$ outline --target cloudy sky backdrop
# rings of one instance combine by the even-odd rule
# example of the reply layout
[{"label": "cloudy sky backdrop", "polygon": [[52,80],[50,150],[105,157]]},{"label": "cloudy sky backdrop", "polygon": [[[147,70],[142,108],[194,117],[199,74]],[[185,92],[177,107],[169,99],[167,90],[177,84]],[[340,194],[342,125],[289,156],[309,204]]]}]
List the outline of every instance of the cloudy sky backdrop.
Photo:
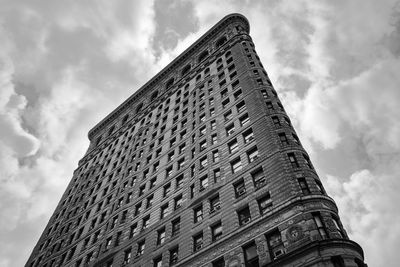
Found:
[{"label": "cloudy sky backdrop", "polygon": [[397,266],[400,261],[400,207],[400,87],[400,4],[395,1],[340,0],[336,1],[149,1],[72,1],[0,0],[0,267],[11,267],[24,265],[68,183],[77,164],[88,146],[87,133],[91,128],[224,16],[233,12],[243,13],[249,20],[256,49],[280,96],[328,192],[337,202],[342,220],[350,236],[363,247],[369,266]]}]

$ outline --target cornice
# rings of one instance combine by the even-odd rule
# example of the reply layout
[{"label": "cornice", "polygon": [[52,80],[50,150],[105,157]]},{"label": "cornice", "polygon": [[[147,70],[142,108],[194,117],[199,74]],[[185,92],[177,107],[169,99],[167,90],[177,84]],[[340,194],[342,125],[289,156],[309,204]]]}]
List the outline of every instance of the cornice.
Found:
[{"label": "cornice", "polygon": [[89,140],[91,140],[99,131],[107,126],[109,122],[113,120],[117,117],[127,109],[139,98],[151,88],[159,82],[161,81],[172,72],[179,67],[180,68],[184,62],[198,52],[198,48],[202,46],[212,38],[216,36],[220,31],[228,25],[236,22],[240,22],[243,27],[245,32],[250,33],[250,27],[247,18],[240,14],[236,13],[233,13],[226,16],[222,19],[209,30],[204,34],[194,43],[177,57],[157,74],[145,84],[141,87],[131,96],[91,129],[88,134]]}]

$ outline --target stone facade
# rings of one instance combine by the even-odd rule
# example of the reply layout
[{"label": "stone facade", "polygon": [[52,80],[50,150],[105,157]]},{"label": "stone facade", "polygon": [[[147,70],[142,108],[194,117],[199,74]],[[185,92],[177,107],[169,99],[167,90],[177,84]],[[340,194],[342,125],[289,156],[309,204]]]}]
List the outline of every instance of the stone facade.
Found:
[{"label": "stone facade", "polygon": [[89,132],[90,147],[75,171],[70,183],[26,265],[31,266],[227,266],[365,266],[361,247],[349,239],[340,221],[335,203],[325,192],[307,153],[303,148],[256,52],[251,38],[247,19],[240,14],[232,14],[224,18]]}]

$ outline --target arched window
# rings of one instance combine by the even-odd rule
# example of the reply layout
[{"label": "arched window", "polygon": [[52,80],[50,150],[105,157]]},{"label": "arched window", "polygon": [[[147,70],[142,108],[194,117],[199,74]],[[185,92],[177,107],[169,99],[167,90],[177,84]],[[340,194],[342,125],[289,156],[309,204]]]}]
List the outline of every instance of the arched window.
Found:
[{"label": "arched window", "polygon": [[96,146],[99,145],[100,141],[101,142],[102,137],[101,136],[97,138],[95,144]]},{"label": "arched window", "polygon": [[222,60],[223,59],[219,58],[216,63],[218,64],[216,65],[222,64]]},{"label": "arched window", "polygon": [[140,112],[142,110],[143,104],[144,103],[140,103],[137,107],[136,109],[136,113]]},{"label": "arched window", "polygon": [[232,54],[231,51],[227,51],[229,52],[226,52],[225,57],[227,58],[228,57]]},{"label": "arched window", "polygon": [[204,51],[200,54],[198,58],[198,62],[200,62],[204,60],[209,54],[208,50],[207,50],[205,51]]},{"label": "arched window", "polygon": [[205,76],[208,76],[210,72],[210,68],[206,68],[204,72]]},{"label": "arched window", "polygon": [[196,82],[198,82],[201,78],[201,74],[199,74],[196,78]]},{"label": "arched window", "polygon": [[222,46],[227,40],[228,39],[224,36],[219,39],[218,40],[216,43],[216,48],[218,48]]},{"label": "arched window", "polygon": [[155,91],[151,96],[151,101],[153,101],[158,95],[158,91]]},{"label": "arched window", "polygon": [[183,76],[190,71],[191,67],[190,63],[189,65],[188,63],[182,70],[181,75]]},{"label": "arched window", "polygon": [[172,78],[168,80],[166,84],[166,89],[168,89],[172,86],[174,82],[174,78]]}]

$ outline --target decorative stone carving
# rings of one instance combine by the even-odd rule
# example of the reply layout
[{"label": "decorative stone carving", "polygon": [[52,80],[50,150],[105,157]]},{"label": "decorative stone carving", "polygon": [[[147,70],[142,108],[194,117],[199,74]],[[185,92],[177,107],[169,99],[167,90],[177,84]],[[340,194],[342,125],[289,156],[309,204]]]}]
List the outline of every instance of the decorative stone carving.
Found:
[{"label": "decorative stone carving", "polygon": [[286,237],[289,242],[289,243],[293,243],[303,238],[304,236],[304,231],[302,227],[298,224],[293,224],[295,225],[290,226],[287,231],[286,233]]},{"label": "decorative stone carving", "polygon": [[232,267],[239,267],[241,266],[240,261],[240,257],[236,255],[237,256],[234,256],[229,259],[228,258],[227,265],[225,266]]}]

